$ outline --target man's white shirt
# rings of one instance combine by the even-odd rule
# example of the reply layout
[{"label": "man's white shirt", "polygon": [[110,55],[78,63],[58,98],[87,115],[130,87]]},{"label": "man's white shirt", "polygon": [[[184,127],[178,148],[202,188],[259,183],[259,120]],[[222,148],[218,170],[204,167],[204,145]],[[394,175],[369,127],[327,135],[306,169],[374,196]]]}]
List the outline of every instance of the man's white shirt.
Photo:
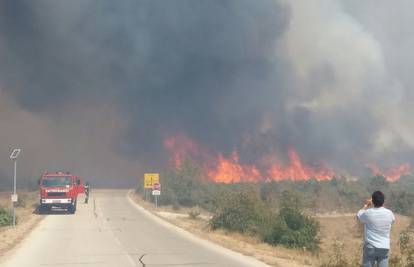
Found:
[{"label": "man's white shirt", "polygon": [[392,211],[383,207],[378,208],[372,208],[365,210],[360,210],[357,215],[357,217],[360,221],[364,223],[364,238],[365,242],[377,248],[390,249],[390,236],[391,226],[395,221],[394,215]]}]

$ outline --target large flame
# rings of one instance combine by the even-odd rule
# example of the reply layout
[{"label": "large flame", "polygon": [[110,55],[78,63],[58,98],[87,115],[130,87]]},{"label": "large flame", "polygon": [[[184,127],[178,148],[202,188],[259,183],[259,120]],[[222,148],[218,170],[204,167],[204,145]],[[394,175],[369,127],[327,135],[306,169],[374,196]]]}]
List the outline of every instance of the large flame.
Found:
[{"label": "large flame", "polygon": [[213,181],[223,183],[241,182],[254,181],[258,181],[263,178],[261,173],[256,166],[252,165],[243,165],[239,163],[239,156],[237,152],[238,151],[234,151],[229,158],[225,158],[222,154],[219,154],[216,167],[212,169],[207,169],[207,174]]},{"label": "large flame", "polygon": [[220,153],[216,155],[205,148],[196,143],[191,139],[182,134],[174,137],[169,137],[164,140],[164,146],[171,153],[170,162],[176,169],[181,166],[184,159],[189,158],[201,163],[206,174],[213,182],[224,183],[245,182],[277,180],[277,181],[289,179],[297,181],[300,180],[307,180],[313,178],[319,180],[329,180],[336,175],[332,170],[321,166],[315,167],[311,167],[303,162],[296,151],[292,148],[289,149],[288,154],[289,162],[286,164],[281,164],[274,158],[278,158],[277,155],[269,155],[263,158],[272,159],[269,164],[269,160],[260,159],[258,164],[249,164],[241,163],[239,157],[239,152],[234,151],[227,157]]},{"label": "large flame", "polygon": [[296,180],[307,180],[313,178],[319,180],[329,180],[336,175],[333,171],[324,167],[314,168],[310,167],[303,163],[298,154],[293,148],[290,148],[288,152],[289,159],[290,163],[287,167],[283,168],[280,164],[276,163],[273,164],[268,172],[271,179],[279,181],[287,179]]},{"label": "large flame", "polygon": [[400,179],[400,177],[407,175],[411,175],[411,168],[409,164],[407,163],[400,165],[394,166],[388,169],[383,171],[375,164],[371,163],[372,164],[367,164],[367,166],[371,171],[374,175],[383,176],[388,181],[392,182],[396,181]]},{"label": "large flame", "polygon": [[[185,159],[190,159],[200,164],[205,173],[212,181],[220,183],[250,182],[259,181],[272,181],[291,180],[296,181],[314,179],[321,181],[324,180],[329,180],[336,176],[334,171],[320,164],[316,166],[305,163],[301,158],[296,150],[292,147],[288,149],[287,161],[283,164],[276,159],[280,158],[278,154],[266,155],[258,159],[256,164],[241,162],[238,151],[234,151],[228,156],[211,152],[208,148],[200,145],[190,138],[183,134],[166,138],[164,141],[164,147],[170,152],[170,164],[176,168],[180,167]],[[409,164],[404,164],[387,169],[383,171],[375,164],[367,164],[368,167],[374,175],[379,175],[383,176],[390,182],[396,181],[402,176],[411,174],[411,169]]]}]

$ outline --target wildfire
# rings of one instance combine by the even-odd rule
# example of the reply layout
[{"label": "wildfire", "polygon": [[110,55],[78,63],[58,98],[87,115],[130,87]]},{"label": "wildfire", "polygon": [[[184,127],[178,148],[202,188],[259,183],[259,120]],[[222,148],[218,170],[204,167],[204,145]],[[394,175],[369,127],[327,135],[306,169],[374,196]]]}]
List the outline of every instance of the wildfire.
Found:
[{"label": "wildfire", "polygon": [[404,164],[392,167],[384,171],[381,171],[381,170],[377,165],[373,164],[367,164],[367,166],[371,171],[374,175],[383,176],[388,181],[393,182],[398,180],[402,176],[411,174],[411,169],[410,164],[406,163]]},{"label": "wildfire", "polygon": [[185,159],[189,157],[197,156],[200,152],[198,147],[193,141],[193,140],[184,135],[181,134],[173,137],[169,137],[164,140],[164,146],[170,153],[170,162],[175,168],[179,168],[182,164]]},{"label": "wildfire", "polygon": [[213,169],[207,171],[208,176],[212,178],[216,182],[224,183],[241,182],[254,181],[258,181],[262,178],[261,173],[255,166],[251,165],[241,165],[239,162],[239,155],[235,150],[228,159],[222,156],[224,155],[219,154],[217,162],[217,166]]},{"label": "wildfire", "polygon": [[271,179],[279,181],[282,180],[289,179],[297,181],[298,180],[307,180],[313,178],[319,180],[329,180],[336,175],[333,171],[326,168],[322,167],[315,169],[308,166],[303,163],[298,154],[293,148],[290,148],[288,152],[289,159],[290,163],[285,169],[280,164],[276,163],[272,165],[268,173]]},{"label": "wildfire", "polygon": [[[185,159],[190,159],[201,164],[201,166],[207,176],[213,181],[219,183],[232,183],[243,182],[292,180],[297,181],[315,179],[320,181],[325,180],[329,180],[336,176],[334,171],[320,164],[316,166],[305,163],[293,147],[288,149],[287,162],[283,164],[277,160],[280,156],[275,154],[270,155],[266,155],[258,159],[256,164],[248,163],[243,163],[240,159],[238,151],[234,151],[228,156],[218,153],[213,153],[207,148],[195,142],[190,138],[185,135],[181,134],[176,136],[166,138],[164,141],[164,147],[170,152],[170,164],[176,168],[180,167]],[[392,167],[386,170],[381,170],[376,164],[368,164],[367,166],[374,175],[379,175],[383,176],[390,182],[396,181],[402,176],[411,174],[411,169],[409,164],[404,164]]]},{"label": "wildfire", "polygon": [[[227,157],[222,154],[214,154],[197,144],[191,139],[182,134],[177,136],[164,139],[164,145],[171,155],[170,162],[175,168],[179,168],[185,158],[190,158],[199,162],[203,162],[202,168],[204,169],[206,174],[212,181],[220,183],[251,182],[265,180],[277,180],[277,181],[289,179],[297,181],[300,180],[307,180],[313,178],[319,180],[329,180],[336,175],[332,170],[322,167],[317,168],[309,166],[303,162],[296,151],[292,148],[289,149],[288,154],[289,162],[285,166],[274,160],[270,164],[262,163],[266,161],[261,160],[259,164],[245,164],[240,162],[238,151],[234,151]],[[266,158],[278,158],[274,155]]]}]

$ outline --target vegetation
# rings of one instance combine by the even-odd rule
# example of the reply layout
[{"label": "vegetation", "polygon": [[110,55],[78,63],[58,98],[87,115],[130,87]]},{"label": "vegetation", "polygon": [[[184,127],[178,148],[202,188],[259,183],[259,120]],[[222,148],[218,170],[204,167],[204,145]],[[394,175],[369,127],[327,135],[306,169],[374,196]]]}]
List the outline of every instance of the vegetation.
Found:
[{"label": "vegetation", "polygon": [[282,245],[293,248],[300,248],[308,250],[314,250],[318,249],[319,242],[317,237],[319,229],[318,223],[311,217],[304,214],[297,196],[293,193],[289,191],[283,191],[284,200],[280,209],[277,213],[273,212],[269,206],[260,198],[259,193],[252,189],[246,191],[230,193],[224,197],[219,201],[218,209],[210,222],[212,229],[221,228],[242,233],[246,233],[259,236],[265,242],[274,245]]},{"label": "vegetation", "polygon": [[354,265],[356,264],[349,263],[349,262],[346,256],[343,251],[344,251],[344,244],[339,242],[335,242],[332,246],[332,253],[329,258],[328,262],[322,264],[320,267],[350,267],[359,266],[360,264]]},{"label": "vegetation", "polygon": [[198,218],[201,213],[200,209],[198,207],[194,207],[190,209],[188,213],[189,217],[189,218],[194,220]]},{"label": "vegetation", "polygon": [[[159,205],[174,205],[177,209],[181,206],[186,207],[198,206],[212,212],[216,210],[223,195],[227,195],[231,192],[240,192],[252,189],[259,192],[260,199],[273,210],[278,210],[284,197],[282,192],[287,191],[295,192],[304,209],[313,212],[321,213],[328,212],[355,212],[375,190],[382,190],[386,196],[386,206],[395,212],[405,215],[413,214],[414,190],[414,177],[403,177],[399,181],[390,183],[380,176],[364,178],[354,181],[335,178],[329,181],[319,181],[312,179],[305,181],[276,181],[261,183],[216,184],[208,181],[200,167],[187,159],[178,170],[161,173],[162,195],[158,200]],[[141,182],[136,191],[144,197],[146,193]],[[150,199],[148,190],[146,199]]]},{"label": "vegetation", "polygon": [[414,267],[414,230],[410,227],[405,231],[403,231],[400,235],[399,241],[399,245],[401,253],[401,256],[398,261],[397,260],[395,266],[408,267]]},{"label": "vegetation", "polygon": [[7,210],[2,207],[0,207],[0,227],[7,226],[11,225],[13,221],[13,217],[12,213],[8,210]]},{"label": "vegetation", "polygon": [[[213,209],[212,204],[214,198],[214,194],[218,192],[213,189],[213,185],[205,179],[199,166],[188,160],[183,163],[181,168],[175,171],[166,172],[161,174],[162,194],[158,201],[158,205],[171,205],[177,210],[181,207],[193,207],[197,205],[210,210]],[[142,197],[154,201],[154,198],[149,198],[150,190],[145,191],[141,182],[137,189],[137,193],[141,194]]]},{"label": "vegetation", "polygon": [[[211,212],[213,216],[210,222],[212,229],[224,229],[255,236],[272,245],[281,245],[292,248],[311,250],[317,250],[319,246],[319,224],[310,214],[314,213],[345,212],[356,212],[373,191],[380,190],[386,194],[386,206],[395,212],[405,215],[413,214],[414,190],[414,181],[412,177],[403,177],[399,181],[390,183],[380,176],[362,178],[358,180],[350,180],[335,178],[328,181],[319,181],[312,179],[305,181],[293,181],[289,180],[260,183],[248,183],[218,184],[209,182],[202,169],[187,159],[178,170],[161,173],[162,194],[158,201],[159,205],[171,205],[175,209],[182,207],[198,207]],[[356,261],[345,262],[345,257],[340,254],[340,244],[336,244],[329,262],[325,263],[324,267],[354,266],[360,263]],[[199,214],[198,208],[188,212],[190,218],[197,218]],[[145,197],[145,191],[140,184],[136,192]],[[355,233],[361,234],[361,226],[357,225]],[[406,259],[410,259],[407,255]]]},{"label": "vegetation", "polygon": [[271,211],[260,198],[258,192],[251,189],[247,189],[239,192],[229,192],[226,194],[219,197],[216,202],[217,210],[210,222],[212,229],[216,229],[221,228],[242,233],[255,234],[259,235],[263,237],[270,231],[271,223],[274,217]]},{"label": "vegetation", "polygon": [[302,211],[299,199],[295,194],[290,191],[284,191],[283,194],[282,204],[276,219],[272,224],[271,232],[266,236],[264,241],[274,245],[279,244],[293,248],[301,248],[305,250],[314,250],[318,249],[319,245],[318,232],[319,234],[319,225],[316,220]]}]

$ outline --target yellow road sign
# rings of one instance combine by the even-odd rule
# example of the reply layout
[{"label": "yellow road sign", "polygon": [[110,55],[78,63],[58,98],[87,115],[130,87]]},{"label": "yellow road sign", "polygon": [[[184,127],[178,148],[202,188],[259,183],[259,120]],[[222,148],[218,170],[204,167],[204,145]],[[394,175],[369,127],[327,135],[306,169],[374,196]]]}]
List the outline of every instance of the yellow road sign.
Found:
[{"label": "yellow road sign", "polygon": [[144,176],[144,188],[150,188],[152,189],[154,184],[157,183],[159,183],[159,173],[145,173]]}]

